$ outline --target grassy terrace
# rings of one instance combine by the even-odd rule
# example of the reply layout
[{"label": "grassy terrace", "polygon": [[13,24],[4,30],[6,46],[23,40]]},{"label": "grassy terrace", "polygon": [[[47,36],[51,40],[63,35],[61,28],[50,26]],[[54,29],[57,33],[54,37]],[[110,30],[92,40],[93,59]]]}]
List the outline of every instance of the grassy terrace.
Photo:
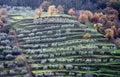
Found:
[{"label": "grassy terrace", "polygon": [[[44,73],[48,73],[52,72],[57,73],[65,73],[65,75],[63,76],[62,75],[58,76],[47,76],[50,77],[78,77],[77,74],[78,74],[82,74],[82,76],[79,77],[84,77],[85,77],[85,74],[89,73],[95,75],[99,77],[119,77],[120,75],[120,53],[120,49],[117,49],[115,45],[111,43],[105,38],[104,38],[102,34],[98,33],[97,32],[94,28],[93,30],[91,26],[87,28],[86,26],[81,24],[77,25],[75,23],[71,23],[75,25],[74,27],[57,27],[51,28],[51,26],[56,26],[65,25],[61,22],[59,22],[59,24],[52,22],[50,22],[50,24],[43,23],[45,24],[41,24],[33,25],[32,17],[30,18],[22,18],[25,20],[22,20],[14,25],[15,26],[17,25],[16,29],[18,29],[20,28],[30,32],[26,33],[23,31],[19,31],[18,34],[19,35],[21,34],[25,35],[21,37],[18,36],[18,38],[20,45],[21,49],[23,49],[23,53],[24,53],[28,62],[28,63],[32,70],[32,72],[35,76]],[[51,68],[43,69],[43,67],[48,66],[52,66],[55,65],[62,65],[65,67],[57,68]],[[91,35],[91,37],[87,39],[83,38],[83,35],[86,33],[90,33]],[[67,29],[71,29],[71,33],[69,35],[65,34],[65,32]],[[66,65],[72,65],[73,67],[72,69],[68,69],[67,70]],[[61,30],[61,34],[56,36],[56,34],[55,36],[57,30]],[[59,59],[69,60],[73,59],[73,61],[63,61],[65,62],[59,61]],[[75,73],[76,75],[75,76],[69,75],[70,71],[71,73]],[[61,14],[63,17],[69,17],[71,16]],[[41,47],[41,45],[45,45],[43,44],[49,45],[51,46]],[[48,61],[50,59],[54,59],[56,60],[52,62]],[[96,60],[94,60],[92,59],[101,59],[102,61],[100,62]],[[53,34],[46,33],[49,31],[53,31]],[[29,36],[30,33],[34,33],[36,35],[30,36]],[[43,13],[42,17],[46,17],[46,13]],[[42,34],[38,35],[36,33],[38,32],[42,32]],[[77,66],[79,67],[78,69],[74,69],[75,67],[73,66]],[[84,41],[89,39],[90,40],[96,40],[94,41]],[[17,17],[13,19],[23,19],[21,18]],[[62,39],[62,37],[66,37],[68,39]],[[87,61],[87,59],[93,60],[93,61]],[[92,68],[88,70],[87,67],[91,67]],[[70,23],[72,22],[67,22],[66,25]],[[58,17],[61,16],[61,15],[59,15],[54,18]],[[95,46],[99,48],[95,48],[92,46]],[[37,29],[37,31],[34,31],[34,29]],[[72,47],[74,48],[69,50],[69,48],[72,48]],[[50,55],[55,55],[51,57],[50,56]],[[47,61],[44,62],[45,58]],[[39,55],[42,55],[42,57],[40,56],[39,58]],[[81,67],[84,67],[84,69],[82,68],[81,70]],[[34,47],[34,46],[38,46],[39,47]],[[108,47],[109,48],[104,48],[104,47]],[[80,59],[81,61],[77,60]],[[43,36],[47,35],[46,36],[46,37]],[[83,48],[81,47],[82,45],[83,47]],[[87,58],[86,59],[86,60],[83,59]],[[43,63],[40,62],[44,61],[43,62]],[[39,37],[42,36],[44,37]],[[43,56],[46,55],[48,56]]]},{"label": "grassy terrace", "polygon": [[[94,74],[98,76],[106,76],[113,77],[117,77],[118,75],[107,74],[99,73],[94,73],[97,71],[69,71],[70,72],[73,72],[83,74],[81,73],[85,74],[83,73],[89,73],[89,72]],[[47,70],[43,71],[33,71],[33,73],[38,74],[45,72],[69,72],[68,71],[68,70]],[[60,77],[62,76],[57,76]],[[69,76],[69,75],[68,74],[68,76]]]}]

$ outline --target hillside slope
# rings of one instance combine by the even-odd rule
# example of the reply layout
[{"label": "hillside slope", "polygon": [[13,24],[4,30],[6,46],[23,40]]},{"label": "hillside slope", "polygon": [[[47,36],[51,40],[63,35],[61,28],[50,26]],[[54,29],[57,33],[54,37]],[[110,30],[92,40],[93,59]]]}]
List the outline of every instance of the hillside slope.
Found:
[{"label": "hillside slope", "polygon": [[[57,16],[53,17],[44,17],[37,19],[27,19],[21,22],[20,23],[20,28],[17,28],[18,40],[19,40],[20,48],[25,52],[23,52],[26,56],[28,63],[31,68],[32,72],[35,77],[90,77],[88,76],[95,77],[95,76],[102,77],[119,77],[120,75],[120,53],[119,51],[114,44],[110,43],[100,34],[95,30],[91,28],[89,28],[85,25],[81,24],[73,18],[69,17],[60,16]],[[82,37],[86,34],[90,34],[91,38],[86,38]]]}]

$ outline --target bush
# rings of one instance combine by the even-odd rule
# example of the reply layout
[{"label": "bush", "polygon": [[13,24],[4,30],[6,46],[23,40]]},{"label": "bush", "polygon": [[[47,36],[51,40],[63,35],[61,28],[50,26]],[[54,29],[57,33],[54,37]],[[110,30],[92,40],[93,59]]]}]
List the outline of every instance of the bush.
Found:
[{"label": "bush", "polygon": [[57,67],[61,70],[62,69],[64,69],[64,65],[60,64],[62,65],[60,65]]},{"label": "bush", "polygon": [[58,13],[61,13],[59,14],[64,13],[64,9],[62,5],[58,5],[57,9]]},{"label": "bush", "polygon": [[3,71],[4,69],[4,67],[1,63],[0,67],[0,71]]},{"label": "bush", "polygon": [[35,10],[35,18],[39,18],[41,15],[43,11],[43,9],[41,8],[39,8]]},{"label": "bush", "polygon": [[113,38],[114,36],[114,31],[111,29],[109,28],[105,30],[105,34],[104,37],[109,38]]},{"label": "bush", "polygon": [[24,74],[28,72],[26,71],[28,70],[24,69],[19,73]]},{"label": "bush", "polygon": [[75,10],[76,9],[72,8],[70,10],[69,8],[68,14],[72,16],[75,14]]},{"label": "bush", "polygon": [[56,15],[57,14],[57,10],[55,5],[52,5],[48,7],[48,14],[49,16]]},{"label": "bush", "polygon": [[10,41],[14,40],[15,36],[13,35],[9,35],[8,38]]},{"label": "bush", "polygon": [[83,37],[86,38],[90,38],[91,36],[91,34],[87,33],[86,34],[85,33]]},{"label": "bush", "polygon": [[16,64],[18,67],[21,67],[25,65],[24,61],[17,61]]},{"label": "bush", "polygon": [[110,7],[108,7],[104,9],[103,12],[108,16],[109,20],[116,20],[114,19],[118,20],[118,16],[119,14],[117,10]]},{"label": "bush", "polygon": [[17,73],[13,70],[9,70],[9,74],[12,75],[16,74]]},{"label": "bush", "polygon": [[10,46],[10,41],[8,40],[4,40],[0,42],[2,43],[1,44],[4,46]]},{"label": "bush", "polygon": [[15,63],[14,62],[11,62],[7,63],[7,68],[11,68],[11,69],[16,67]]},{"label": "bush", "polygon": [[120,49],[120,38],[117,38],[115,41],[115,43],[118,49],[119,47]]},{"label": "bush", "polygon": [[12,54],[8,54],[8,56],[7,54],[5,58],[6,60],[10,60],[14,59],[14,56]]},{"label": "bush", "polygon": [[7,36],[7,33],[6,35],[3,33],[1,33],[0,36],[1,40],[6,40]]},{"label": "bush", "polygon": [[0,61],[4,60],[4,56],[2,55],[0,55]]},{"label": "bush", "polygon": [[25,56],[21,55],[20,55],[18,56],[17,56],[15,60],[20,61],[25,61]]},{"label": "bush", "polygon": [[5,56],[9,54],[12,54],[12,51],[10,50],[3,50],[3,55]]},{"label": "bush", "polygon": [[8,74],[7,71],[2,71],[1,73],[0,71],[0,76],[3,77]]},{"label": "bush", "polygon": [[51,2],[45,1],[41,4],[40,8],[41,6],[43,9],[43,10],[47,12],[48,8],[51,4]]},{"label": "bush", "polygon": [[1,8],[0,11],[0,16],[5,15],[7,15],[8,10],[6,9],[8,8]]},{"label": "bush", "polygon": [[12,54],[15,55],[20,55],[21,54],[21,50],[17,47],[14,47],[12,51],[13,51]]}]

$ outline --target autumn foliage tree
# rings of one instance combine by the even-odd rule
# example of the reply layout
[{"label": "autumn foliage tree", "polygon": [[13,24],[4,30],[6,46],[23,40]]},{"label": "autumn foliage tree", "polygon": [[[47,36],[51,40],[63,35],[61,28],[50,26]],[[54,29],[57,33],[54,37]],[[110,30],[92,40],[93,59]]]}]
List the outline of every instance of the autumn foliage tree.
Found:
[{"label": "autumn foliage tree", "polygon": [[1,8],[0,11],[0,31],[2,31],[4,29],[6,21],[6,18],[5,17],[7,16],[7,12],[8,12],[7,8]]},{"label": "autumn foliage tree", "polygon": [[62,5],[58,5],[57,10],[57,12],[61,14],[62,13],[64,13],[64,9]]},{"label": "autumn foliage tree", "polygon": [[104,37],[109,38],[113,38],[114,36],[114,31],[110,28],[109,28],[105,30],[105,34]]},{"label": "autumn foliage tree", "polygon": [[120,49],[120,38],[117,38],[115,41],[115,43],[118,49],[119,47]]},{"label": "autumn foliage tree", "polygon": [[93,15],[93,13],[91,11],[87,10],[85,12],[88,17],[89,21],[92,19]]},{"label": "autumn foliage tree", "polygon": [[7,15],[8,11],[7,8],[1,8],[0,11],[0,16],[5,15]]},{"label": "autumn foliage tree", "polygon": [[39,18],[41,15],[43,11],[43,9],[41,7],[35,10],[35,18]]},{"label": "autumn foliage tree", "polygon": [[89,33],[85,33],[83,36],[83,38],[90,38],[91,36],[91,34]]},{"label": "autumn foliage tree", "polygon": [[81,14],[83,15],[80,15],[78,19],[80,23],[86,24],[87,25],[89,21],[88,18],[89,17],[85,14]]},{"label": "autumn foliage tree", "polygon": [[80,10],[79,12],[79,16],[78,21],[82,23],[87,25],[92,18],[93,17],[93,13],[91,11],[85,10]]},{"label": "autumn foliage tree", "polygon": [[48,14],[49,16],[56,15],[57,14],[57,10],[55,5],[52,5],[48,7]]},{"label": "autumn foliage tree", "polygon": [[117,21],[118,17],[119,14],[117,10],[110,7],[108,7],[104,9],[104,13],[107,15],[110,20],[115,20],[116,19]]},{"label": "autumn foliage tree", "polygon": [[98,23],[103,15],[103,13],[101,12],[95,12],[93,15],[93,17],[91,19],[92,22],[97,23]]},{"label": "autumn foliage tree", "polygon": [[51,4],[51,2],[45,1],[44,0],[40,7],[42,7],[43,11],[46,11],[47,13],[48,8]]},{"label": "autumn foliage tree", "polygon": [[0,31],[2,31],[4,27],[4,24],[2,20],[0,20]]},{"label": "autumn foliage tree", "polygon": [[113,3],[119,1],[117,0],[109,0],[106,4],[108,5],[106,6],[111,6],[112,4]]},{"label": "autumn foliage tree", "polygon": [[11,28],[10,30],[9,28],[9,33],[7,34],[13,35],[17,35],[15,29]]},{"label": "autumn foliage tree", "polygon": [[25,56],[21,55],[18,55],[15,60],[18,61],[25,61]]},{"label": "autumn foliage tree", "polygon": [[68,14],[72,16],[75,14],[75,10],[76,9],[72,8],[68,10]]},{"label": "autumn foliage tree", "polygon": [[95,29],[99,28],[99,29],[103,27],[103,24],[101,23],[97,23],[93,25],[94,30]]},{"label": "autumn foliage tree", "polygon": [[59,67],[59,69],[62,69],[60,70],[64,69],[64,65],[60,64]]},{"label": "autumn foliage tree", "polygon": [[4,24],[2,20],[0,18],[0,26],[4,26]]}]

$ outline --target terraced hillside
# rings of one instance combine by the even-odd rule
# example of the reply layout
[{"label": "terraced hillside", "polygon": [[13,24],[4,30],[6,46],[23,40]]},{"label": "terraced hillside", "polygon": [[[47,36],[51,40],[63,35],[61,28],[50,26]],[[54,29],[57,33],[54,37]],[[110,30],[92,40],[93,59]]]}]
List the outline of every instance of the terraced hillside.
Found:
[{"label": "terraced hillside", "polygon": [[28,71],[26,67],[26,64],[27,62],[20,60],[17,59],[18,56],[22,55],[22,50],[20,50],[20,48],[16,46],[16,41],[15,43],[16,38],[15,40],[16,36],[15,35],[4,33],[0,33],[0,77],[22,77],[27,76],[25,75],[29,72]]},{"label": "terraced hillside", "polygon": [[[82,24],[81,24],[73,18],[69,17],[58,16],[54,17],[44,17],[37,19],[28,19],[21,22],[20,28],[17,29],[19,43],[20,47],[24,52],[23,52],[25,55],[34,77],[97,77],[119,77],[120,75],[120,50],[116,48],[115,44],[110,43],[100,34],[97,31]],[[91,35],[92,36],[88,39],[83,37],[86,33],[90,33]]]}]

